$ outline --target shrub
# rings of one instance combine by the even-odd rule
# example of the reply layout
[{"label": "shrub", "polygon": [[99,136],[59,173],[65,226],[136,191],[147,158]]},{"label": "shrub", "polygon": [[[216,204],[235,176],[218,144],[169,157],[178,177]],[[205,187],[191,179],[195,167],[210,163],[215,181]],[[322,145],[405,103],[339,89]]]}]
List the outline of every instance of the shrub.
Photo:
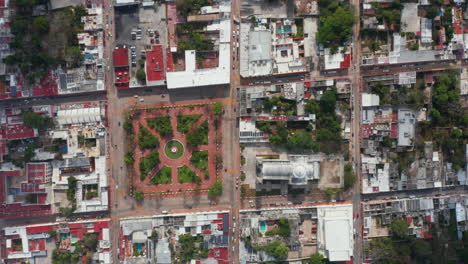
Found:
[{"label": "shrub", "polygon": [[94,191],[89,191],[91,192],[87,192],[86,195],[86,199],[92,199],[96,197],[98,197],[98,192]]},{"label": "shrub", "polygon": [[157,137],[152,134],[147,128],[141,125],[140,124],[140,129],[138,135],[138,144],[141,149],[150,149],[155,148],[159,145],[159,141]]},{"label": "shrub", "polygon": [[211,111],[214,115],[218,115],[222,114],[224,109],[224,105],[220,102],[216,102],[211,109]]},{"label": "shrub", "polygon": [[207,175],[208,175],[208,151],[194,151],[190,160],[194,165],[195,167],[199,169]]},{"label": "shrub", "polygon": [[347,163],[344,167],[344,188],[347,189],[351,188],[355,183],[356,181],[356,177],[353,171],[352,165],[349,163]]},{"label": "shrub", "polygon": [[153,185],[164,184],[170,184],[172,181],[172,168],[170,167],[162,167],[155,176],[151,179],[149,184]]},{"label": "shrub", "polygon": [[144,180],[148,173],[152,171],[160,161],[159,155],[158,151],[154,150],[146,157],[142,158],[139,165],[140,165],[140,180]]},{"label": "shrub", "polygon": [[201,116],[202,115],[196,114],[198,115],[181,115],[177,116],[177,130],[182,133],[187,133],[192,127],[194,123],[198,121]]},{"label": "shrub", "polygon": [[135,191],[135,200],[139,202],[143,201],[144,197],[144,195],[143,191],[139,190],[137,191]]},{"label": "shrub", "polygon": [[223,186],[221,182],[222,181],[216,181],[209,189],[208,191],[208,195],[214,197],[212,196],[216,196],[220,194],[221,194]]},{"label": "shrub", "polygon": [[178,168],[179,183],[197,183],[201,182],[201,180],[199,176],[188,167],[187,166],[183,166],[183,167]]},{"label": "shrub", "polygon": [[158,117],[154,118],[148,118],[147,121],[148,125],[152,128],[159,132],[161,136],[163,136],[168,135],[173,133],[173,131],[169,117]]},{"label": "shrub", "polygon": [[198,129],[195,130],[187,135],[187,143],[193,146],[204,145],[208,144],[208,122],[209,121],[205,120]]},{"label": "shrub", "polygon": [[134,162],[133,153],[130,151],[128,151],[125,155],[124,157],[124,161],[127,166],[129,166],[133,164]]}]

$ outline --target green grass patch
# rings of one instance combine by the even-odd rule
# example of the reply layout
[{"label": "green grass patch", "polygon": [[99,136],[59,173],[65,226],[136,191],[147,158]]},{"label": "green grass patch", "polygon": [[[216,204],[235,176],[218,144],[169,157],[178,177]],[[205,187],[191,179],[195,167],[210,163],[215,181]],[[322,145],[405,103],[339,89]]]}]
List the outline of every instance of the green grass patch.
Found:
[{"label": "green grass patch", "polygon": [[[168,141],[165,147],[165,154],[171,159],[177,159],[181,157],[184,153],[184,148],[182,144],[178,141],[174,140]],[[172,152],[171,150],[174,147],[178,148],[176,152]]]},{"label": "green grass patch", "polygon": [[140,125],[139,129],[138,138],[138,144],[141,149],[151,149],[155,148],[159,145],[159,141],[157,137],[152,134],[147,128],[141,125]]},{"label": "green grass patch", "polygon": [[152,171],[160,161],[159,154],[157,150],[154,150],[147,156],[141,159],[140,164],[139,162],[140,168],[140,179],[143,181],[148,174],[148,173]]},{"label": "green grass patch", "polygon": [[172,169],[169,167],[162,167],[158,172],[150,181],[149,184],[152,185],[164,184],[168,184],[172,183]]},{"label": "green grass patch", "polygon": [[173,133],[173,129],[171,125],[170,118],[168,117],[158,117],[154,118],[150,118],[146,119],[148,126],[154,129],[162,136],[168,135]]},{"label": "green grass patch", "polygon": [[183,167],[178,168],[178,173],[179,183],[197,183],[201,182],[201,178],[192,170],[188,167],[187,166],[183,166]]},{"label": "green grass patch", "polygon": [[192,127],[194,123],[198,121],[201,116],[201,114],[197,114],[195,115],[181,115],[177,116],[177,130],[182,133],[187,133]]},{"label": "green grass patch", "polygon": [[204,145],[208,144],[208,122],[206,119],[200,126],[200,127],[196,129],[187,135],[187,143],[188,143],[193,146]]},{"label": "green grass patch", "polygon": [[195,167],[199,169],[205,174],[205,178],[208,179],[209,179],[208,167],[208,151],[196,151],[192,153],[192,158],[191,156],[190,160],[194,165]]}]

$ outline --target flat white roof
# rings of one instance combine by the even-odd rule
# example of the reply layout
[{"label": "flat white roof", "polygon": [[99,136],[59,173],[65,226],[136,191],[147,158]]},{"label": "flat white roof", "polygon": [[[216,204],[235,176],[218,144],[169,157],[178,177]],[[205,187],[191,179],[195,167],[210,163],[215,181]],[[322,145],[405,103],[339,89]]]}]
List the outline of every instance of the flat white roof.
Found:
[{"label": "flat white roof", "polygon": [[[219,62],[217,68],[203,69],[196,69],[196,52],[192,50],[185,51],[185,63],[186,67],[185,71],[173,72],[166,72],[167,84],[168,89],[186,88],[200,86],[207,86],[229,84],[230,80],[231,44],[230,46],[231,26],[231,22],[228,15],[219,22]],[[227,2],[220,3],[220,8],[225,12],[229,12],[230,8],[230,4]]]},{"label": "flat white roof", "polygon": [[365,107],[378,106],[380,102],[379,101],[379,96],[375,94],[365,93],[363,93],[362,96],[362,106]]},{"label": "flat white roof", "polygon": [[60,125],[73,124],[77,124],[95,122],[100,122],[101,120],[101,116],[100,109],[99,107],[95,107],[93,108],[82,108],[78,109],[60,110],[57,113],[57,120]]},{"label": "flat white roof", "polygon": [[349,261],[353,255],[353,226],[352,215],[353,211],[352,204],[331,204],[333,205],[317,206],[318,218],[318,251],[321,253],[331,261]]},{"label": "flat white roof", "polygon": [[197,86],[205,86],[227,84],[230,82],[230,44],[219,44],[219,65],[217,68],[205,69],[195,69],[196,62],[195,53],[193,50],[185,51],[185,58],[186,70],[178,72],[167,72],[167,85],[168,89],[187,88]]}]

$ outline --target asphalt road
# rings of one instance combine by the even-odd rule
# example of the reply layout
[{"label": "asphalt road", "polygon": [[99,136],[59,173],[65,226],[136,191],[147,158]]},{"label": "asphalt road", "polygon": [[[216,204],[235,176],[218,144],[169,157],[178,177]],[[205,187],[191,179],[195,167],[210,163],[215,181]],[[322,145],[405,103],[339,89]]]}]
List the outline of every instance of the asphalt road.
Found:
[{"label": "asphalt road", "polygon": [[[356,23],[354,28],[352,52],[353,53],[351,69],[349,71],[352,78],[352,92],[351,101],[353,105],[352,109],[352,137],[350,143],[352,162],[357,165],[354,169],[357,176],[357,182],[354,187],[352,197],[353,209],[353,213],[360,212],[361,206],[361,195],[360,180],[361,176],[359,167],[360,163],[360,140],[359,136],[360,114],[361,107],[360,102],[361,79],[360,54],[361,51],[359,31],[360,33],[360,22]],[[361,229],[362,223],[361,218],[356,218],[353,223],[354,233],[356,234],[354,244],[354,250],[353,259],[355,264],[362,264],[362,238]],[[360,4],[359,0],[353,0],[352,5],[355,9],[354,11],[357,18],[360,16]]]},{"label": "asphalt road", "polygon": [[432,197],[440,195],[465,194],[468,192],[468,186],[451,186],[449,187],[433,188],[414,190],[405,190],[399,191],[383,192],[367,194],[362,194],[362,201],[378,200],[393,199],[398,199],[418,197],[428,197],[428,196]]}]

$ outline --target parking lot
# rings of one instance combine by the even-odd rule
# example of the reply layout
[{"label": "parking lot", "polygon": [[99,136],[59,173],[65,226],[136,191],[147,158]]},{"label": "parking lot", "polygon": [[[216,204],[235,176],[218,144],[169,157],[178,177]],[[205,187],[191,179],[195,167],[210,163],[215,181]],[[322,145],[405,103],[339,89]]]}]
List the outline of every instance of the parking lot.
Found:
[{"label": "parking lot", "polygon": [[116,43],[118,45],[125,45],[129,50],[131,58],[130,63],[130,73],[131,77],[130,82],[130,87],[140,86],[136,79],[136,73],[140,65],[140,59],[144,61],[145,57],[146,51],[151,50],[151,45],[163,45],[164,51],[167,46],[167,32],[165,19],[166,15],[164,3],[156,6],[145,7],[131,6],[120,7],[115,9]]}]

